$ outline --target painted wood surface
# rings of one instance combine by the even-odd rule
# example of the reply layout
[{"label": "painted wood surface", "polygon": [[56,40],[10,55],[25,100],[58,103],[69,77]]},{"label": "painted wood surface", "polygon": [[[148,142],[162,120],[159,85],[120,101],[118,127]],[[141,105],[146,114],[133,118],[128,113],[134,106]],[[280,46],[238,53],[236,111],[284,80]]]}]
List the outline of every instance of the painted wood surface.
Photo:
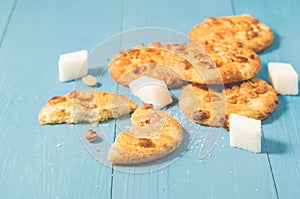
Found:
[{"label": "painted wood surface", "polygon": [[[284,198],[298,198],[300,191],[300,162],[299,110],[300,105],[299,96],[279,96],[279,105],[275,111],[263,124],[262,153],[256,154],[230,147],[228,131],[223,130],[214,150],[204,159],[198,159],[199,147],[203,143],[207,133],[205,127],[195,127],[193,136],[186,149],[176,161],[164,168],[141,174],[121,171],[116,167],[112,169],[100,163],[88,152],[79,137],[78,128],[74,125],[41,126],[37,121],[37,115],[40,108],[51,96],[66,94],[78,86],[77,82],[60,83],[58,79],[57,61],[60,54],[85,49],[92,52],[98,44],[116,34],[137,28],[152,27],[168,28],[187,35],[190,28],[208,16],[219,16],[248,13],[266,23],[274,30],[276,37],[271,47],[260,54],[264,66],[258,76],[268,81],[266,65],[269,61],[290,62],[300,75],[298,49],[300,42],[300,16],[299,12],[300,2],[296,0],[284,1],[235,0],[189,1],[142,1],[124,0],[86,1],[82,0],[68,1],[39,1],[28,0],[0,1],[0,94],[0,198],[130,198]],[[122,93],[124,88],[118,85],[109,77],[100,79],[101,86],[96,89],[113,90]],[[108,125],[108,131],[117,131],[114,121]],[[93,67],[90,72],[99,76],[101,71]]]},{"label": "painted wood surface", "polygon": [[12,15],[14,11],[15,5],[15,1],[11,0],[7,0],[9,1],[3,1],[1,2],[0,13],[0,45],[1,45],[5,32],[8,26]]}]

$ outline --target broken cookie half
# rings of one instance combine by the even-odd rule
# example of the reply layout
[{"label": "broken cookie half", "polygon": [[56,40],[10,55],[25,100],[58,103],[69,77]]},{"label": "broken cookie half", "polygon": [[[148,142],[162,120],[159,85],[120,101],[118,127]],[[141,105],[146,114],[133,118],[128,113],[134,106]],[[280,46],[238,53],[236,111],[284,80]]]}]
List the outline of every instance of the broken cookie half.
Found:
[{"label": "broken cookie half", "polygon": [[131,100],[124,96],[108,92],[92,91],[73,91],[63,96],[56,96],[51,98],[46,105],[43,106],[40,111],[38,116],[38,120],[40,124],[56,124],[65,123],[72,124],[82,122],[88,122],[96,125],[100,122],[104,121],[111,118],[117,118],[123,115],[129,114],[135,110],[138,106],[135,102]]},{"label": "broken cookie half", "polygon": [[178,148],[182,141],[183,137],[183,133],[182,128],[179,122],[174,118],[162,110],[153,109],[153,105],[145,104],[134,111],[131,117],[132,125],[131,130],[122,131],[117,137],[114,144],[113,143],[108,154],[108,160],[113,164],[139,164],[148,162],[153,161],[168,155]]}]

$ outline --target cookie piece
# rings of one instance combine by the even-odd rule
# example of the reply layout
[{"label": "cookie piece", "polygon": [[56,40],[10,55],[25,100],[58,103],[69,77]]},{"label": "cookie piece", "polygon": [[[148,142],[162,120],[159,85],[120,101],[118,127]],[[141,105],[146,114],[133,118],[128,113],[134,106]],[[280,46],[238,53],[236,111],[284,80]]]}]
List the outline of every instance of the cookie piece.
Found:
[{"label": "cookie piece", "polygon": [[208,43],[212,44],[225,45],[232,45],[237,47],[241,47],[254,50],[255,52],[259,52],[265,49],[270,46],[274,39],[274,34],[270,28],[266,25],[261,22],[256,18],[254,18],[249,15],[238,15],[234,16],[227,16],[215,18],[211,17],[206,18],[203,22],[196,25],[191,29],[188,35],[191,41],[202,45]]},{"label": "cookie piece", "polygon": [[94,124],[104,121],[110,118],[116,118],[129,113],[133,112],[138,106],[135,102],[125,97],[120,95],[107,92],[89,91],[74,91],[70,93],[63,96],[56,96],[50,99],[47,104],[42,107],[40,111],[38,116],[38,120],[40,124],[55,124],[66,123],[70,124],[82,122],[88,122]]},{"label": "cookie piece", "polygon": [[196,84],[192,84],[185,86],[179,100],[179,103],[182,110],[190,119],[197,123],[212,126],[221,126],[227,129],[229,128],[228,121],[229,116],[233,113],[255,119],[262,120],[264,119],[274,111],[278,102],[277,94],[272,87],[266,82],[257,78],[252,78],[252,79],[242,82],[236,84],[226,85],[226,87],[222,87],[221,85],[207,86]]},{"label": "cookie piece", "polygon": [[154,42],[148,46],[141,46],[135,49],[133,49],[122,51],[112,59],[108,69],[113,78],[120,83],[127,86],[132,81],[144,75],[158,79],[163,81],[167,84],[168,88],[173,88],[180,87],[186,82],[190,82],[202,84],[224,84],[231,83],[249,79],[255,76],[261,70],[261,61],[258,55],[254,52],[252,50],[234,47],[214,46],[206,45],[204,50],[200,45],[194,43],[178,44],[162,44],[158,42]]},{"label": "cookie piece", "polygon": [[[168,155],[176,149],[181,144],[183,137],[182,127],[177,120],[162,110],[154,109],[152,105],[147,104],[140,107],[133,113],[131,117],[132,123],[137,125],[140,127],[134,131],[124,131],[120,133],[117,137],[108,154],[108,159],[111,163],[116,164],[139,164],[148,162],[153,161]],[[151,126],[155,126],[155,122],[158,117],[162,117],[164,120],[161,127],[157,127],[151,133],[147,132],[147,136],[143,135],[138,131],[145,131],[144,127],[149,130]]]}]

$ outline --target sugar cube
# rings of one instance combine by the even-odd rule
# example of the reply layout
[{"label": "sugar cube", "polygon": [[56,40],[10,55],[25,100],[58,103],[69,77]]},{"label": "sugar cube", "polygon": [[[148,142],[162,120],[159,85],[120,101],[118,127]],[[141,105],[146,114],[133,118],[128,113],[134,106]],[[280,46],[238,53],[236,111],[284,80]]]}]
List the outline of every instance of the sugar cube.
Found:
[{"label": "sugar cube", "polygon": [[171,103],[172,103],[173,100],[166,85],[164,81],[162,81],[152,78],[145,76],[143,76],[139,78],[130,82],[129,86],[133,94],[138,97],[145,103],[153,104],[154,108],[160,109]]},{"label": "sugar cube", "polygon": [[297,95],[298,93],[298,75],[296,71],[294,69],[291,64],[287,63],[283,63],[269,62],[268,65],[269,79],[274,88],[279,94],[286,95]]},{"label": "sugar cube", "polygon": [[88,69],[88,54],[86,50],[80,50],[82,51],[71,52],[73,53],[68,53],[60,55],[58,64],[59,72],[59,80],[64,82],[67,81],[73,80],[87,75]]},{"label": "sugar cube", "polygon": [[253,152],[258,153],[262,152],[261,151],[261,121],[243,116],[235,114],[231,114],[229,118],[230,140],[230,146],[239,148]]}]

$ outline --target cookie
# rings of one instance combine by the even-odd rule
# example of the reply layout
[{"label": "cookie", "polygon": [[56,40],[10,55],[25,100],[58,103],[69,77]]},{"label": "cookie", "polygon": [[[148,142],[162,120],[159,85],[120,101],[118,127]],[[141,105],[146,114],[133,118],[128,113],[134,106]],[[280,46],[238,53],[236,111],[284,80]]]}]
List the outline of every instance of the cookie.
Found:
[{"label": "cookie", "polygon": [[[135,110],[131,117],[132,123],[139,127],[134,130],[130,131],[124,131],[119,134],[116,139],[114,143],[111,147],[108,154],[108,159],[111,163],[116,164],[139,164],[148,162],[153,161],[168,155],[176,149],[181,144],[183,137],[183,133],[182,128],[178,121],[174,118],[168,114],[161,110],[153,109],[153,105],[146,104]],[[159,125],[152,129],[158,121]],[[159,118],[163,118],[159,120]],[[159,122],[164,121],[161,123]]]},{"label": "cookie", "polygon": [[121,51],[121,52],[112,58],[109,64],[108,70],[113,78],[118,82],[126,86],[128,86],[130,82],[143,76],[147,76],[158,79],[164,81],[169,88],[174,88],[181,87],[184,83],[184,81],[177,72],[173,70],[173,65],[179,65],[186,60],[181,57],[166,50],[156,49],[147,47],[139,46],[141,47]]},{"label": "cookie", "polygon": [[40,124],[55,124],[66,123],[70,124],[82,122],[88,122],[94,124],[104,121],[110,118],[116,118],[129,113],[133,112],[138,106],[135,102],[121,95],[111,93],[107,92],[93,91],[74,91],[70,93],[63,96],[56,96],[50,99],[47,104],[42,107],[40,111],[38,116],[38,120]]},{"label": "cookie", "polygon": [[184,87],[179,102],[181,109],[190,119],[197,123],[210,126],[221,126],[227,129],[229,128],[228,121],[229,116],[233,113],[255,119],[263,120],[275,110],[278,102],[277,94],[272,87],[266,82],[257,78],[252,78],[252,79],[222,87],[222,85],[208,85],[190,84]]},{"label": "cookie", "polygon": [[108,70],[113,78],[120,83],[127,86],[132,81],[144,75],[151,77],[156,78],[165,82],[169,88],[181,87],[186,82],[190,82],[202,84],[226,84],[246,80],[255,76],[261,70],[261,61],[259,57],[254,51],[247,49],[235,47],[215,46],[206,45],[204,48],[199,45],[194,43],[176,44],[162,44],[158,42],[154,42],[148,46],[142,46],[132,49],[122,51],[111,60]]},{"label": "cookie", "polygon": [[249,15],[237,15],[235,16],[227,16],[215,18],[211,17],[206,18],[203,22],[196,25],[191,29],[188,35],[191,41],[200,44],[209,44],[228,45],[250,49],[256,52],[260,52],[270,46],[274,39],[274,34],[272,30],[268,26],[261,22],[256,18],[254,18]]},{"label": "cookie", "polygon": [[262,65],[259,56],[253,51],[249,49],[239,48],[234,46],[214,45],[209,44],[203,45],[199,45],[194,43],[178,44],[163,44],[156,42],[149,45],[153,47],[166,49],[185,58],[189,64],[185,64],[185,67],[172,67],[185,81],[194,83],[205,84],[227,84],[250,79],[256,75],[261,69]]}]

